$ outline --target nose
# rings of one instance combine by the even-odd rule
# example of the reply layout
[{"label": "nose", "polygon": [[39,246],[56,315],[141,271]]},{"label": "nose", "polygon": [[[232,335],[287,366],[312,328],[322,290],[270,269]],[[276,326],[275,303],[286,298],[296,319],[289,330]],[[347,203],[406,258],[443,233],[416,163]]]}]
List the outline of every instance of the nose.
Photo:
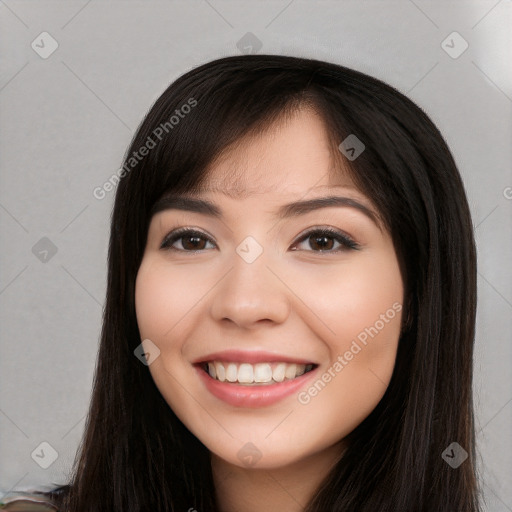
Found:
[{"label": "nose", "polygon": [[288,295],[288,289],[276,275],[276,270],[268,268],[266,259],[263,255],[251,263],[246,262],[236,253],[231,260],[232,266],[215,288],[210,309],[211,316],[217,321],[226,323],[228,322],[245,329],[254,329],[263,324],[282,323],[289,317],[291,301]]}]

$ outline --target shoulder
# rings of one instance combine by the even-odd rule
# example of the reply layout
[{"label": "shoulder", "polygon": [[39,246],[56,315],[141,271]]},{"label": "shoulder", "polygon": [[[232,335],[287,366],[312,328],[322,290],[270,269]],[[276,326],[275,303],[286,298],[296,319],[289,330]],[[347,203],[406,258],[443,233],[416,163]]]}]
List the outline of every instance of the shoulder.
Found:
[{"label": "shoulder", "polygon": [[58,512],[57,508],[50,499],[42,494],[29,493],[23,492],[25,493],[14,493],[3,497],[0,501],[0,512]]}]

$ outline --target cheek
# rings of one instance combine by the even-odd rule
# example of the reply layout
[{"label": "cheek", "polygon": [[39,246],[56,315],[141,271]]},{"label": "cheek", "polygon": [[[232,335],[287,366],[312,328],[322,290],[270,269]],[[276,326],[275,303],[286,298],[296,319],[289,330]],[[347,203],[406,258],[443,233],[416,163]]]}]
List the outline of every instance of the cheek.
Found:
[{"label": "cheek", "polygon": [[142,338],[159,339],[165,331],[172,327],[172,317],[176,304],[173,295],[168,293],[168,280],[165,275],[159,274],[157,267],[143,260],[137,275],[135,287],[135,304],[137,320],[140,332]]},{"label": "cheek", "polygon": [[330,364],[323,368],[318,377],[298,398],[312,416],[323,420],[326,437],[345,436],[370,414],[385,393],[393,372],[399,339],[402,313],[403,287],[399,268],[395,258],[374,258],[366,261],[362,259],[347,269],[330,275],[323,300],[318,300],[313,305],[332,332],[324,339],[329,350]]},{"label": "cheek", "polygon": [[[140,332],[142,338],[149,338],[161,343],[172,338],[173,334],[173,328],[185,317],[194,313],[194,309],[208,289],[208,281],[204,275],[185,271],[179,266],[171,265],[148,258],[142,262],[137,275],[135,286],[135,303],[137,320]],[[184,329],[183,321],[179,328]]]},{"label": "cheek", "polygon": [[364,341],[378,339],[380,343],[374,343],[371,348],[368,342],[365,351],[361,350],[358,359],[363,359],[370,356],[380,357],[396,347],[400,332],[401,314],[403,298],[403,286],[399,267],[394,254],[381,251],[379,255],[371,254],[355,259],[345,266],[320,266],[312,272],[295,269],[295,278],[289,273],[289,279],[296,283],[295,288],[299,297],[303,298],[309,311],[314,312],[317,319],[314,323],[319,326],[317,334],[326,344],[332,359],[350,349],[352,341],[358,339],[364,347]]},{"label": "cheek", "polygon": [[173,410],[184,410],[190,398],[188,394],[183,392],[183,387],[175,383],[184,381],[184,372],[186,365],[182,357],[184,334],[190,322],[186,315],[194,314],[193,306],[201,295],[201,289],[196,293],[192,292],[196,287],[190,278],[190,273],[184,272],[178,267],[173,267],[149,256],[143,259],[136,277],[135,288],[135,302],[136,314],[141,340],[148,339],[155,343],[160,350],[160,354],[148,368],[157,387],[166,401]]},{"label": "cheek", "polygon": [[[360,273],[355,271],[345,282],[345,287],[343,293],[343,303],[336,321],[335,330],[343,335],[338,337],[337,348],[339,352],[351,351],[361,363],[375,358],[394,361],[395,352],[400,332],[403,291],[401,278],[398,268],[388,268],[384,271],[378,267],[362,269]],[[358,352],[357,345],[362,348]]]}]

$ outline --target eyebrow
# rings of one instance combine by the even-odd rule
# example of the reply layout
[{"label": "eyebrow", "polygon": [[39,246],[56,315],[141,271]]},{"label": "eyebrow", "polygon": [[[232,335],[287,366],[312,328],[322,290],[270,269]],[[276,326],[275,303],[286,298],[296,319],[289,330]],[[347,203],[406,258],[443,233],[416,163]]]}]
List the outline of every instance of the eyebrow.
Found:
[{"label": "eyebrow", "polygon": [[[348,207],[356,209],[364,214],[382,230],[379,218],[371,209],[355,199],[341,196],[327,196],[312,199],[293,202],[280,207],[276,214],[277,219],[283,219],[301,216],[319,209],[333,207]],[[169,209],[174,209],[194,212],[218,218],[223,218],[222,210],[215,204],[207,200],[171,194],[162,198],[155,203],[150,213],[150,217],[159,212]]]}]

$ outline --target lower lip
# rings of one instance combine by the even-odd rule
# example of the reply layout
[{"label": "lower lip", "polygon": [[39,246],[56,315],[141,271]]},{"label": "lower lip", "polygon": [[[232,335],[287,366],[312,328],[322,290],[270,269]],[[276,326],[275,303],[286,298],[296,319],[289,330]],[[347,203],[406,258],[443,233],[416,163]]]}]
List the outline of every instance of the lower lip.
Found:
[{"label": "lower lip", "polygon": [[296,378],[279,383],[259,386],[246,386],[234,383],[219,381],[213,378],[200,366],[196,366],[196,370],[210,393],[216,397],[233,406],[240,407],[256,408],[271,405],[299,390],[307,382],[312,378],[318,368],[318,366],[312,370]]}]

